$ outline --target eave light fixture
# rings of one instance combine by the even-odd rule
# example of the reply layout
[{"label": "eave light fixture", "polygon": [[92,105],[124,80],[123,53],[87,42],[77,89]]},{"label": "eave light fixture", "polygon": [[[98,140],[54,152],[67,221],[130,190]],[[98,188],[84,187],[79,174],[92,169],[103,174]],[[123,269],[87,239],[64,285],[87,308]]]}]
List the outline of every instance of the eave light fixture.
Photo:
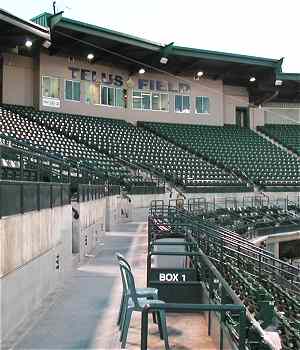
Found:
[{"label": "eave light fixture", "polygon": [[255,82],[256,80],[256,78],[254,77],[250,77],[249,81],[251,82]]},{"label": "eave light fixture", "polygon": [[27,48],[31,48],[33,44],[31,40],[26,40],[25,45]]},{"label": "eave light fixture", "polygon": [[140,68],[138,72],[140,74],[144,74],[145,73],[145,69],[144,68]]},{"label": "eave light fixture", "polygon": [[167,64],[168,60],[168,58],[166,57],[161,57],[160,59],[160,63],[163,64]]},{"label": "eave light fixture", "polygon": [[282,86],[283,85],[283,81],[282,80],[278,80],[278,78],[275,82],[275,86]]},{"label": "eave light fixture", "polygon": [[89,53],[87,56],[88,61],[89,60],[92,60],[94,58],[94,54],[93,53]]},{"label": "eave light fixture", "polygon": [[204,72],[202,71],[198,71],[196,74],[197,77],[199,78],[203,76],[204,74]]}]

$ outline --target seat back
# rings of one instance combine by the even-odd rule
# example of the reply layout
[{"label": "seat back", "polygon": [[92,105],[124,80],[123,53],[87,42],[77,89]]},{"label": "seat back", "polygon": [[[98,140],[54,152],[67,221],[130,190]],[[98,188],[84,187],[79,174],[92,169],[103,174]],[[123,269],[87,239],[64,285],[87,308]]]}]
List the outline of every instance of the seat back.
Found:
[{"label": "seat back", "polygon": [[116,254],[115,254],[119,262],[121,261],[124,262],[125,266],[126,264],[129,269],[130,271],[131,269],[131,267],[129,263],[122,254],[117,252]]},{"label": "seat back", "polygon": [[133,302],[135,307],[139,307],[135,284],[134,277],[130,269],[131,268],[128,268],[127,264],[122,261],[119,261],[120,268],[125,289],[125,293],[129,296],[130,296]]}]

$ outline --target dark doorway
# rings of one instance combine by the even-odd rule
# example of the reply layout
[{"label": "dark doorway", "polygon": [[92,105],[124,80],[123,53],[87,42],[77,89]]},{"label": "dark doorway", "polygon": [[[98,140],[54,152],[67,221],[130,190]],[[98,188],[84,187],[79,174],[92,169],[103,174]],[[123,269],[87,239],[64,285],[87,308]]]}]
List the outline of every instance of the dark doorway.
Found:
[{"label": "dark doorway", "polygon": [[246,107],[236,107],[236,125],[240,127],[250,128],[249,115],[249,109]]}]

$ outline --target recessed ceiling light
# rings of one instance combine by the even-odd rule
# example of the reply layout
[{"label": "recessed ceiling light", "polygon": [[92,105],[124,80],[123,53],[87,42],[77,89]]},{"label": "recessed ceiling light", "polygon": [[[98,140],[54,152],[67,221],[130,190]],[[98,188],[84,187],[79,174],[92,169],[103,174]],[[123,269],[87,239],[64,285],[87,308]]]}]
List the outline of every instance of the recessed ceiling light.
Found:
[{"label": "recessed ceiling light", "polygon": [[145,73],[145,69],[144,68],[140,68],[138,72],[140,73],[138,74],[144,74]]},{"label": "recessed ceiling light", "polygon": [[166,57],[161,57],[160,62],[160,63],[165,64],[167,64],[168,60],[168,58]]},{"label": "recessed ceiling light", "polygon": [[283,81],[281,80],[276,80],[275,82],[275,86],[281,86],[283,83]]},{"label": "recessed ceiling light", "polygon": [[94,58],[94,54],[93,53],[89,53],[87,56],[88,61],[89,60],[92,60]]},{"label": "recessed ceiling light", "polygon": [[198,71],[196,75],[198,76],[196,77],[201,77],[205,74],[204,73],[203,71]]},{"label": "recessed ceiling light", "polygon": [[32,43],[33,44],[31,40],[26,40],[25,45],[28,49],[29,48],[32,47]]},{"label": "recessed ceiling light", "polygon": [[256,78],[254,77],[250,77],[249,81],[251,82],[255,82],[256,80]]}]

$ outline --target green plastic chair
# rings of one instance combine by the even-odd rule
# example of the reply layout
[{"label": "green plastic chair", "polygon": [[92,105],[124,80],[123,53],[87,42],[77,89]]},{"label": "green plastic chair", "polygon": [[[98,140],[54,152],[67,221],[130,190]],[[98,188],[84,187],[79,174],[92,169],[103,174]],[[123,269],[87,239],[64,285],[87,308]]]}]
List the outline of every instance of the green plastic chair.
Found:
[{"label": "green plastic chair", "polygon": [[[145,305],[154,306],[160,304],[164,304],[164,301],[158,300],[150,300],[146,298],[139,298],[136,291],[134,278],[131,271],[128,267],[127,264],[122,261],[119,261],[120,268],[123,278],[125,285],[125,297],[129,296],[125,314],[124,323],[122,327],[121,338],[120,336],[121,344],[121,349],[125,348],[126,344],[127,338],[131,317],[133,311],[142,312]],[[165,344],[165,349],[169,350],[168,336],[166,322],[166,316],[164,310],[157,311],[158,319],[158,325],[161,339],[163,339]]]},{"label": "green plastic chair", "polygon": [[[120,306],[118,315],[117,324],[121,330],[124,321],[125,315],[125,313],[127,307],[129,296],[126,296],[126,286],[122,273],[121,273],[123,288]],[[154,300],[154,299],[158,299],[158,289],[156,288],[136,288],[136,292],[138,297],[142,298],[146,298]],[[128,268],[131,272],[131,267],[130,265],[123,255],[119,253],[115,253],[119,263],[121,260]],[[156,323],[155,316],[153,315],[154,322]]]}]

